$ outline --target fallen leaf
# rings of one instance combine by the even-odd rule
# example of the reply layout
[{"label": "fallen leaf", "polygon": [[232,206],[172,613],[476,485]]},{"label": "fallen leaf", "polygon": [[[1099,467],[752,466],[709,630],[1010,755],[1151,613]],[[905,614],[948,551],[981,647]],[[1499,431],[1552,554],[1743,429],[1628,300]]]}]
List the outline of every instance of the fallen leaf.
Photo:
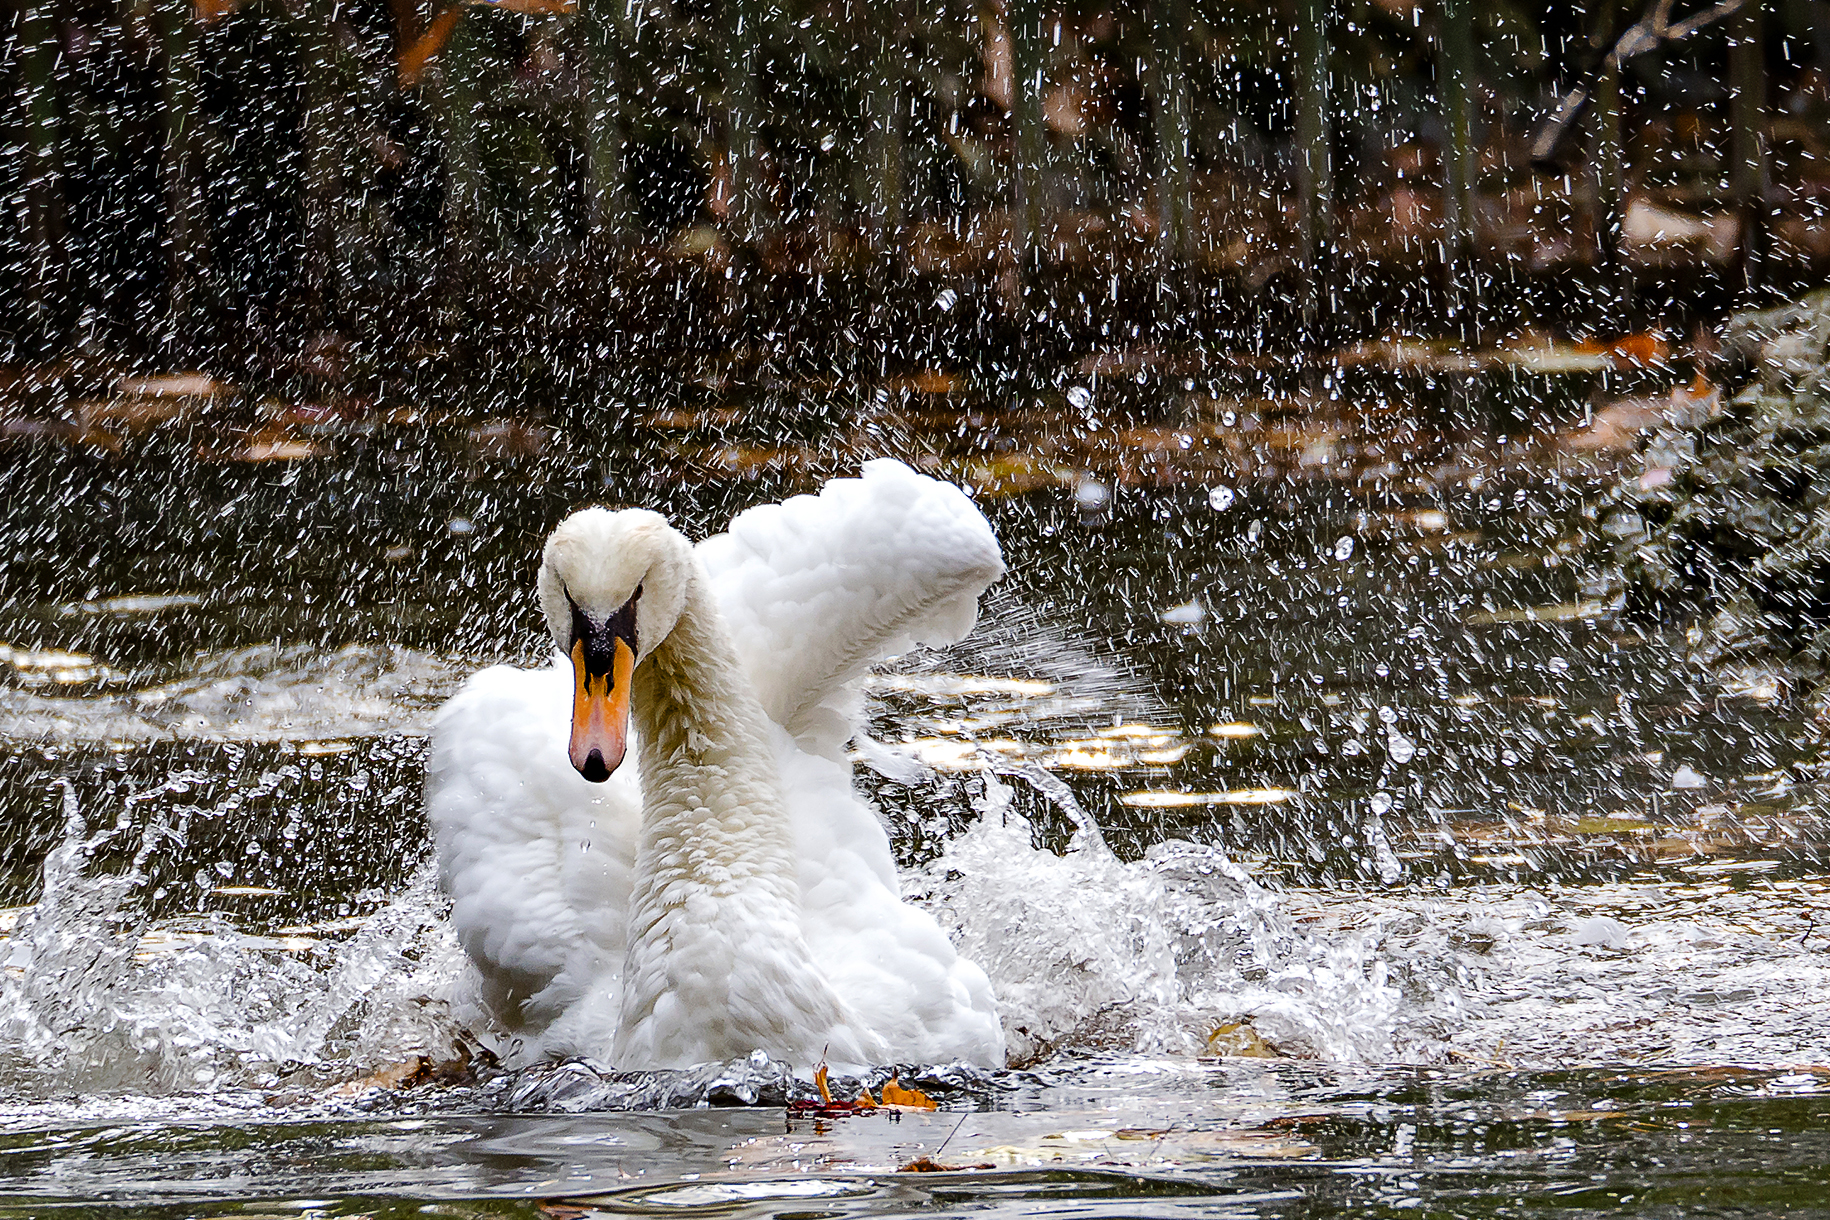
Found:
[{"label": "fallen leaf", "polygon": [[1500,360],[1530,373],[1547,376],[1600,372],[1612,366],[1614,362],[1610,353],[1593,345],[1582,344],[1565,346],[1550,341],[1500,350],[1497,354]]},{"label": "fallen leaf", "polygon": [[964,384],[959,376],[940,370],[931,368],[922,370],[907,378],[893,378],[884,383],[885,388],[895,391],[908,391],[931,395],[947,395],[959,391]]},{"label": "fallen leaf", "polygon": [[104,399],[81,400],[75,406],[82,425],[88,429],[111,428],[131,433],[186,419],[193,409],[190,403],[180,398],[147,396]]},{"label": "fallen leaf", "polygon": [[431,21],[423,32],[407,47],[401,51],[397,69],[397,79],[400,89],[410,89],[418,84],[426,66],[443,48],[463,15],[463,7],[452,5],[441,10]]},{"label": "fallen leaf", "polygon": [[1669,345],[1661,335],[1647,332],[1628,335],[1615,340],[1608,349],[1617,367],[1644,367],[1668,362],[1671,355]]},{"label": "fallen leaf", "polygon": [[472,7],[501,9],[534,16],[569,14],[577,10],[576,0],[464,0]]},{"label": "fallen leaf", "polygon": [[242,0],[195,0],[193,11],[195,20],[201,25],[208,26],[231,14],[241,6]]},{"label": "fallen leaf", "polygon": [[1700,255],[1712,262],[1725,265],[1733,259],[1739,244],[1742,221],[1733,211],[1726,211],[1703,218],[1661,207],[1643,198],[1636,198],[1628,204],[1623,217],[1623,243],[1640,258],[1656,262],[1669,261],[1673,255]]},{"label": "fallen leaf", "polygon": [[892,1077],[881,1089],[882,1104],[886,1106],[898,1106],[926,1110],[935,1110],[939,1105],[918,1089],[908,1089],[900,1086],[898,1078]]},{"label": "fallen leaf", "polygon": [[537,1205],[542,1214],[554,1220],[582,1220],[582,1218],[596,1214],[595,1209],[553,1200],[541,1200]]},{"label": "fallen leaf", "polygon": [[1570,827],[1574,834],[1587,835],[1629,833],[1654,830],[1657,826],[1649,821],[1627,817],[1599,816],[1590,816],[1577,819]]},{"label": "fallen leaf", "polygon": [[231,395],[237,391],[234,385],[218,381],[207,374],[198,371],[140,377],[124,377],[117,380],[113,387],[115,394],[140,397],[214,397]]},{"label": "fallen leaf", "polygon": [[815,1083],[822,1100],[827,1106],[833,1105],[835,1100],[830,1090],[828,1080],[829,1074],[828,1067],[823,1063],[817,1067],[815,1074]]},{"label": "fallen leaf", "polygon": [[200,451],[199,457],[206,460],[214,457],[236,462],[255,463],[302,460],[323,456],[327,450],[314,442],[286,435],[282,432],[262,432],[247,437],[240,446],[224,454],[216,454]]},{"label": "fallen leaf", "polygon": [[957,1172],[969,1170],[986,1170],[999,1168],[996,1164],[991,1162],[982,1162],[954,1165],[939,1163],[924,1155],[898,1168],[897,1172]]},{"label": "fallen leaf", "polygon": [[1467,625],[1491,625],[1508,623],[1545,622],[1549,623],[1566,622],[1599,617],[1609,613],[1608,605],[1598,602],[1579,602],[1535,607],[1511,607],[1473,613],[1463,619]]},{"label": "fallen leaf", "polygon": [[514,419],[492,419],[471,427],[465,433],[471,455],[481,461],[507,461],[538,456],[545,452],[550,440],[547,430],[537,425]]},{"label": "fallen leaf", "polygon": [[415,1082],[428,1067],[426,1060],[420,1056],[414,1056],[404,1060],[383,1066],[364,1076],[332,1087],[328,1092],[329,1096],[340,1097],[355,1096],[373,1089],[399,1090]]},{"label": "fallen leaf", "polygon": [[1259,788],[1209,792],[1193,792],[1173,790],[1144,790],[1122,794],[1118,802],[1131,808],[1179,808],[1220,805],[1239,806],[1256,806],[1280,804],[1298,795],[1295,790],[1280,788]]}]

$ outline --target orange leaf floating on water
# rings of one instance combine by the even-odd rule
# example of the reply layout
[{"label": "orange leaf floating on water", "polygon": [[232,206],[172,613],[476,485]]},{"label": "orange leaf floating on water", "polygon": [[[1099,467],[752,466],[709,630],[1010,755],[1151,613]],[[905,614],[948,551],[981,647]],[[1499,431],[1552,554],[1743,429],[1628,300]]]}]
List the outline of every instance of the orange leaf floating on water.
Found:
[{"label": "orange leaf floating on water", "polygon": [[1607,356],[1616,368],[1646,367],[1668,363],[1671,355],[1669,344],[1662,336],[1654,332],[1637,332],[1618,337],[1610,342],[1582,341],[1575,345],[1576,351]]},{"label": "orange leaf floating on water", "polygon": [[881,1100],[873,1097],[866,1087],[854,1101],[838,1100],[832,1093],[827,1066],[823,1063],[815,1070],[814,1081],[820,1096],[820,1101],[805,1100],[792,1102],[789,1109],[799,1113],[813,1112],[823,1116],[834,1116],[875,1110],[880,1108],[933,1110],[938,1108],[936,1103],[918,1090],[902,1088],[895,1077],[881,1088]]},{"label": "orange leaf floating on water", "polygon": [[1617,366],[1640,367],[1668,363],[1671,354],[1669,346],[1662,336],[1655,333],[1643,332],[1620,337],[1611,345],[1610,352]]},{"label": "orange leaf floating on water", "polygon": [[881,1089],[882,1104],[887,1106],[892,1105],[927,1110],[933,1110],[938,1108],[937,1104],[924,1093],[916,1089],[906,1089],[900,1086],[898,1078],[892,1077]]},{"label": "orange leaf floating on water", "polygon": [[816,1068],[814,1082],[819,1092],[819,1100],[804,1099],[792,1101],[789,1108],[796,1113],[811,1113],[821,1116],[840,1116],[879,1108],[879,1104],[866,1088],[855,1101],[838,1100],[832,1093],[827,1066],[823,1063]]}]

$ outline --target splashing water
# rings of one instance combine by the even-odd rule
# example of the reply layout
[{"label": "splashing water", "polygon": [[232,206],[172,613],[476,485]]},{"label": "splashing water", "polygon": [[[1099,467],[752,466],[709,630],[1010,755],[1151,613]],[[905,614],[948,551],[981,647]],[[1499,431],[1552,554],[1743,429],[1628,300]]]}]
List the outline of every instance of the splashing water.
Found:
[{"label": "splashing water", "polygon": [[426,732],[432,709],[461,682],[461,671],[438,656],[404,647],[350,645],[330,653],[306,646],[260,645],[196,657],[162,684],[124,694],[50,694],[0,685],[0,736],[17,741],[152,741],[156,740],[271,741],[367,735],[392,730]]},{"label": "splashing water", "polygon": [[[1254,880],[1224,849],[1168,837],[1127,860],[1114,852],[1098,819],[1040,756],[1000,753],[986,737],[1020,728],[1028,737],[1093,732],[1104,718],[1151,719],[1163,710],[1147,686],[1008,606],[1014,628],[987,632],[958,653],[916,658],[877,684],[876,726],[903,732],[926,716],[950,716],[973,767],[950,775],[915,764],[898,780],[940,802],[969,791],[972,816],[955,820],[904,885],[992,976],[1016,1066],[1094,1054],[1273,1056],[1347,1062],[1563,1063],[1575,1038],[1589,1057],[1730,1054],[1751,1061],[1806,1061],[1830,1001],[1830,978],[1814,965],[1806,883],[1763,899],[1699,877],[1695,896],[1628,885],[1559,895],[1515,885],[1501,892],[1282,890]],[[462,1024],[465,961],[447,928],[432,869],[422,865],[403,883],[350,896],[358,914],[256,932],[224,913],[153,918],[156,897],[212,831],[274,803],[290,822],[306,815],[300,766],[284,765],[292,786],[223,782],[222,775],[181,766],[123,799],[111,824],[91,825],[103,800],[61,783],[62,835],[42,861],[40,898],[0,930],[0,1092],[14,1121],[42,1120],[80,1094],[90,1116],[100,1107],[264,1106],[277,1097],[296,1112],[353,1105],[371,1077],[407,1061],[460,1061],[477,1046]],[[782,1065],[743,1060],[682,1073],[621,1073],[584,1061],[484,1076],[483,1086],[414,1105],[569,1110],[674,1106],[707,1102],[778,1102],[799,1088]],[[371,698],[378,723],[410,723],[426,693],[400,677],[411,661],[345,652],[293,660],[261,690],[275,716],[317,726],[346,713],[351,690]],[[1398,797],[1382,786],[1368,796],[1355,839],[1382,878],[1399,870]],[[1002,1086],[931,1070],[914,1079],[973,1092]],[[1376,717],[1394,757],[1413,744],[1383,712]],[[894,710],[911,695],[932,700],[925,713]],[[267,673],[259,658],[222,672]]]},{"label": "splashing water", "polygon": [[988,772],[974,805],[981,818],[931,863],[916,884],[965,952],[987,969],[1000,1000],[1013,1062],[1031,1062],[1063,1047],[1090,1047],[1158,1054],[1211,1053],[1218,1030],[1248,1028],[1267,1053],[1352,1061],[1393,1057],[1400,1002],[1380,962],[1353,936],[1324,945],[1297,932],[1274,896],[1217,849],[1174,840],[1157,845],[1140,862],[1121,862],[1106,846],[1096,824],[1055,778],[1035,767],[1019,772],[1064,808],[1079,829],[1061,857],[1033,847],[1031,824],[1014,809],[1010,788]]},{"label": "splashing water", "polygon": [[[432,865],[421,865],[403,891],[366,918],[255,936],[218,914],[150,922],[143,913],[152,863],[165,845],[182,845],[192,822],[221,811],[154,800],[184,794],[203,776],[184,772],[127,799],[113,827],[92,833],[65,783],[63,840],[45,859],[41,899],[17,918],[0,987],[0,1045],[7,1049],[0,1090],[22,1100],[71,1093],[172,1095],[286,1089],[296,1101],[325,1100],[325,1089],[418,1056],[434,1062],[465,1058],[473,1045],[452,1014],[465,963],[445,923]],[[1112,855],[1095,820],[1060,781],[1037,766],[1008,768],[1060,807],[1078,829],[1064,856],[1037,847],[1004,782],[987,771],[974,804],[979,819],[910,883],[914,897],[936,910],[965,952],[986,966],[1001,999],[1014,1064],[1032,1062],[1065,1047],[1185,1054],[1204,1050],[1217,1026],[1248,1024],[1270,1053],[1343,1059],[1390,1056],[1398,1001],[1378,962],[1366,959],[1351,937],[1323,948],[1292,931],[1275,898],[1217,850],[1172,840],[1133,864]],[[518,1108],[626,1108],[786,1097],[781,1065],[732,1063],[685,1073],[615,1074],[589,1063],[524,1069],[493,1090],[494,1103]],[[139,834],[130,865],[113,873],[97,866],[104,849]],[[140,806],[158,810],[141,824]]]},{"label": "splashing water", "polygon": [[[113,827],[91,834],[70,784],[63,783],[64,840],[46,856],[40,900],[19,917],[6,947],[0,987],[0,1090],[25,1097],[87,1092],[168,1094],[238,1088],[274,1088],[298,1072],[309,1085],[359,1074],[414,1053],[451,1055],[457,1033],[437,999],[449,986],[462,959],[441,920],[431,867],[421,867],[404,891],[339,942],[320,935],[258,936],[242,932],[219,914],[151,924],[143,913],[151,863],[163,845],[182,845],[193,818],[217,811],[153,803],[156,797],[183,793],[205,776],[181,771],[157,788],[128,797]],[[93,867],[104,848],[135,830],[136,805],[159,810],[142,826],[130,865],[119,873]]]}]

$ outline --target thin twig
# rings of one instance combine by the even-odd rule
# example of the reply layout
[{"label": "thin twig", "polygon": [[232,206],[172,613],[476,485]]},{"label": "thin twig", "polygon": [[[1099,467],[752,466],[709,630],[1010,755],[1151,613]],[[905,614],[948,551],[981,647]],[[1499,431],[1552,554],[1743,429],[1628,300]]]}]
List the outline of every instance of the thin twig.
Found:
[{"label": "thin twig", "polygon": [[974,1111],[969,1110],[963,1113],[953,1129],[949,1134],[930,1156],[930,1160],[937,1160],[944,1149],[951,1140],[958,1132],[966,1120]]},{"label": "thin twig", "polygon": [[1602,71],[1616,68],[1625,60],[1639,56],[1664,44],[1682,41],[1698,31],[1740,11],[1751,0],[1722,0],[1712,8],[1673,24],[1669,19],[1673,0],[1656,0],[1649,13],[1622,32],[1605,55],[1583,77],[1581,81],[1561,96],[1531,144],[1531,162],[1541,170],[1557,167],[1562,146],[1591,100],[1596,76]]}]

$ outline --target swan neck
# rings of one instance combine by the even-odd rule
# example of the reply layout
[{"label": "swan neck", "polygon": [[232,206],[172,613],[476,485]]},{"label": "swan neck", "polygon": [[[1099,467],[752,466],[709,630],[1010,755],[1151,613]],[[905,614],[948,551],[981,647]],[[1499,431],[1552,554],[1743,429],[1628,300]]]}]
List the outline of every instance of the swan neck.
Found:
[{"label": "swan neck", "polygon": [[[791,894],[795,883],[791,833],[782,803],[769,722],[737,656],[735,646],[701,571],[691,575],[681,615],[664,641],[633,672],[631,713],[637,727],[644,794],[644,842],[661,838],[710,841],[721,864],[747,864],[746,874],[778,872]],[[716,833],[712,828],[720,824],[742,833]]]}]

